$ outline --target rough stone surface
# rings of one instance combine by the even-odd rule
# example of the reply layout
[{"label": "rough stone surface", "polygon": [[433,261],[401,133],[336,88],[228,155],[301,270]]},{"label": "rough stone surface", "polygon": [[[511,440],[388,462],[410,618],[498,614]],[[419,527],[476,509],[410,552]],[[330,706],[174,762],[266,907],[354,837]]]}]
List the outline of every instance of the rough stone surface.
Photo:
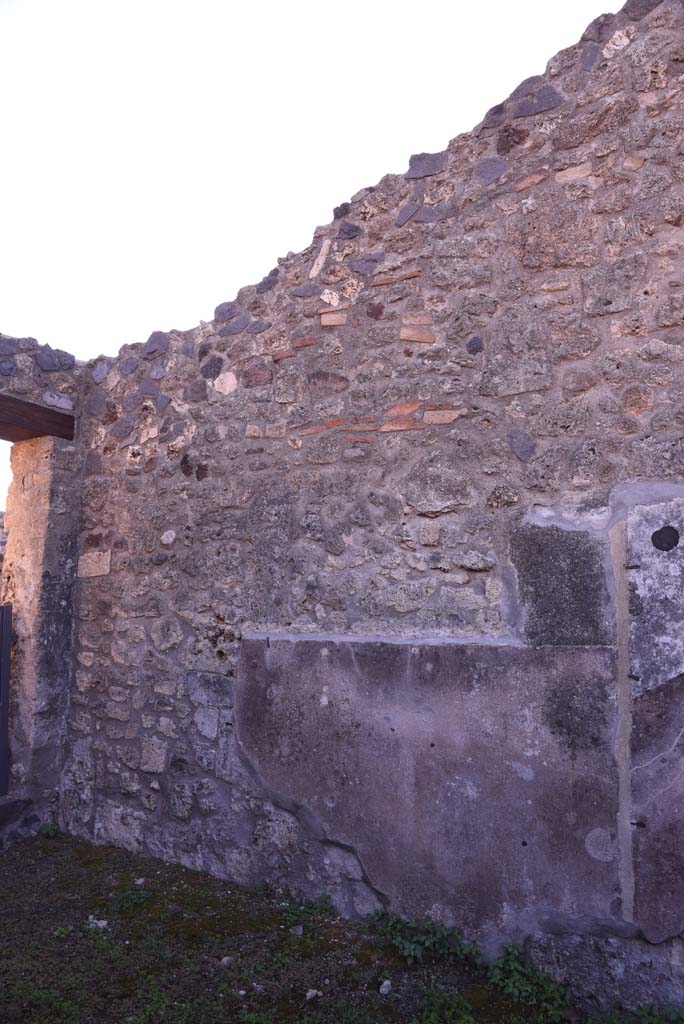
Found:
[{"label": "rough stone surface", "polygon": [[609,645],[614,639],[610,620],[606,579],[606,553],[602,544],[587,533],[550,526],[526,525],[515,531],[511,538],[511,558],[517,574],[519,590],[525,613],[525,635],[534,646],[558,645]]},{"label": "rough stone surface", "polygon": [[[650,1001],[657,977],[664,993],[684,989],[680,935],[682,819],[680,543],[684,474],[684,177],[682,170],[684,4],[631,0],[621,13],[597,19],[581,38],[441,153],[413,156],[407,174],[389,175],[343,204],[302,253],[288,255],[260,281],[217,306],[214,319],[188,331],[161,332],[86,366],[35,339],[0,336],[2,393],[76,412],[76,443],[42,440],[17,444],[2,592],[16,609],[11,749],[12,800],[31,800],[28,829],[53,812],[68,830],[248,882],[267,880],[313,896],[328,891],[346,913],[364,913],[381,906],[444,917],[485,937],[527,939],[560,972],[564,955],[579,990],[596,991],[593,953],[607,968],[602,1000]],[[397,853],[373,843],[373,820],[396,832]],[[256,657],[243,634],[271,636]],[[370,786],[380,771],[384,804]]]}]

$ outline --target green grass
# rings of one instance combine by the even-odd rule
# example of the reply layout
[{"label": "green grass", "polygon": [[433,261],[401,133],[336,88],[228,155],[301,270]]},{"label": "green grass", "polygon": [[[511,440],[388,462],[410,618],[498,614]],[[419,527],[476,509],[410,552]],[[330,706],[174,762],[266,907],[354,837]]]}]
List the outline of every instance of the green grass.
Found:
[{"label": "green grass", "polygon": [[[0,1021],[4,1024],[354,1024],[553,1024],[564,1019],[570,996],[559,982],[535,969],[518,948],[509,945],[489,967],[483,964],[478,950],[457,931],[429,920],[417,921],[381,913],[360,923],[341,920],[328,900],[296,899],[265,886],[248,889],[158,861],[140,859],[125,851],[90,845],[48,830],[0,855]],[[683,1012],[646,1007],[635,1015],[621,1013],[590,1021],[597,1024],[684,1024]],[[389,991],[380,992],[383,981],[391,981]],[[322,993],[307,1000],[309,990]]]}]

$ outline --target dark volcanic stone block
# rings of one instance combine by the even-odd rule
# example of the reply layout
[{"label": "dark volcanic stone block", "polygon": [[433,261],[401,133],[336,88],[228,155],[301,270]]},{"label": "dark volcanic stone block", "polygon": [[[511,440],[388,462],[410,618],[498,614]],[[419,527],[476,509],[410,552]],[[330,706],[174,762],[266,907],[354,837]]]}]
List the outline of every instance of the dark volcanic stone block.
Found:
[{"label": "dark volcanic stone block", "polygon": [[383,261],[385,257],[385,253],[381,251],[366,253],[358,257],[354,257],[350,259],[350,267],[356,273],[364,275],[375,273],[379,266]]},{"label": "dark volcanic stone block", "polygon": [[143,348],[143,357],[147,359],[152,359],[160,355],[164,354],[169,351],[170,340],[168,335],[160,331],[155,331],[149,337]]},{"label": "dark volcanic stone block", "polygon": [[256,285],[256,292],[259,294],[269,291],[276,285],[279,275],[279,269],[274,267],[264,279]]},{"label": "dark volcanic stone block", "polygon": [[441,172],[446,169],[448,157],[447,151],[434,154],[417,154],[410,157],[409,164],[409,169],[403,177],[410,179],[417,179],[434,175]]},{"label": "dark volcanic stone block", "polygon": [[124,375],[127,376],[136,370],[139,364],[139,359],[133,355],[127,355],[120,360],[118,367],[119,371]]},{"label": "dark volcanic stone block", "polygon": [[352,239],[358,236],[362,229],[357,225],[347,221],[341,221],[338,233],[338,237],[342,239]]},{"label": "dark volcanic stone block", "polygon": [[200,371],[201,375],[206,379],[213,380],[220,374],[223,367],[223,358],[219,355],[216,354],[212,356],[201,366]]},{"label": "dark volcanic stone block", "polygon": [[551,85],[543,85],[542,87],[529,96],[517,102],[514,108],[513,117],[519,117],[532,116],[555,108],[561,105],[563,98]]},{"label": "dark volcanic stone block", "polygon": [[523,462],[529,462],[536,450],[536,443],[525,430],[518,428],[509,433],[507,439],[512,452],[519,459]]},{"label": "dark volcanic stone block", "polygon": [[416,916],[439,907],[441,914],[453,916],[468,934],[493,935],[514,918],[532,929],[552,912],[603,920],[614,916],[611,906],[618,886],[614,824],[617,805],[617,775],[612,746],[615,717],[613,651],[604,648],[532,649],[521,647],[261,637],[242,640],[236,699],[239,744],[263,785],[322,835],[355,851],[369,880],[396,911]]},{"label": "dark volcanic stone block", "polygon": [[249,334],[257,334],[262,333],[271,326],[271,321],[259,319],[260,320],[254,320],[249,323],[246,328],[246,332]]},{"label": "dark volcanic stone block", "polygon": [[634,20],[639,20],[643,18],[660,4],[663,0],[627,0],[622,12]]},{"label": "dark volcanic stone block", "polygon": [[0,335],[0,356],[10,356],[15,355],[19,347],[18,339]]},{"label": "dark volcanic stone block", "polygon": [[219,336],[231,336],[239,334],[248,327],[250,323],[250,319],[249,315],[243,313],[227,321],[219,331]]},{"label": "dark volcanic stone block", "polygon": [[505,160],[495,157],[489,157],[479,161],[476,165],[475,170],[477,176],[483,184],[487,185],[495,183],[506,173],[508,166]]},{"label": "dark volcanic stone block", "polygon": [[225,322],[233,319],[239,315],[242,311],[238,304],[232,301],[222,303],[217,306],[214,313],[214,319],[219,322]]},{"label": "dark volcanic stone block", "polygon": [[57,351],[46,345],[35,350],[34,357],[40,369],[46,372],[53,372],[60,369],[59,355]]},{"label": "dark volcanic stone block", "polygon": [[519,594],[525,613],[525,633],[530,643],[536,646],[559,645],[603,645],[612,643],[613,635],[606,581],[605,552],[604,545],[586,532],[566,530],[555,526],[524,525],[514,532],[511,538],[511,557],[518,579]]},{"label": "dark volcanic stone block", "polygon": [[447,204],[437,204],[433,205],[423,205],[418,211],[415,217],[416,223],[436,223],[446,220],[448,215],[448,208]]},{"label": "dark volcanic stone block", "polygon": [[417,202],[408,202],[401,207],[397,215],[395,222],[395,227],[401,227],[411,219],[420,208],[421,204]]},{"label": "dark volcanic stone block", "polygon": [[295,297],[304,298],[312,297],[320,292],[320,286],[314,282],[310,282],[296,287],[291,290],[290,294]]}]

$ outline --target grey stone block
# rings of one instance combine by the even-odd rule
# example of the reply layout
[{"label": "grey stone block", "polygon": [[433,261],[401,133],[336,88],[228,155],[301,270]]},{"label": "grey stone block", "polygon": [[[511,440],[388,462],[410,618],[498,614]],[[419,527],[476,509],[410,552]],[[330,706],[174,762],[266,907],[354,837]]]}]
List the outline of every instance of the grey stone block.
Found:
[{"label": "grey stone block", "polygon": [[524,610],[524,631],[529,642],[535,646],[582,645],[592,646],[610,644],[614,637],[606,579],[606,548],[602,541],[583,531],[561,529],[556,526],[524,525],[511,535],[511,558],[517,574],[520,599]]}]

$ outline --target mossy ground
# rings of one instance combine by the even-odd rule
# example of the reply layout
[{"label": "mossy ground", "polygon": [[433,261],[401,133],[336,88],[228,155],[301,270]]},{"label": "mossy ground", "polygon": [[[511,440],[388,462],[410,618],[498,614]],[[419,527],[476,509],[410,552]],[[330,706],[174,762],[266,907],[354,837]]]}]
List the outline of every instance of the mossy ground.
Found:
[{"label": "mossy ground", "polygon": [[[333,1024],[435,1024],[467,1021],[457,1013],[457,992],[468,1001],[476,1024],[530,1024],[545,1019],[534,1010],[514,1004],[493,990],[481,969],[457,957],[427,958],[412,967],[370,924],[342,921],[315,904],[302,904],[264,888],[249,889],[109,847],[95,847],[66,836],[42,834],[0,855],[0,1021],[5,1024],[214,1024],[233,1021],[237,1024]],[[433,1008],[428,993],[439,990],[454,997],[452,1013]],[[391,980],[391,992],[381,996],[379,989],[385,979]],[[90,917],[107,923],[106,929],[88,925]],[[310,989],[322,993],[307,1000]]]}]

